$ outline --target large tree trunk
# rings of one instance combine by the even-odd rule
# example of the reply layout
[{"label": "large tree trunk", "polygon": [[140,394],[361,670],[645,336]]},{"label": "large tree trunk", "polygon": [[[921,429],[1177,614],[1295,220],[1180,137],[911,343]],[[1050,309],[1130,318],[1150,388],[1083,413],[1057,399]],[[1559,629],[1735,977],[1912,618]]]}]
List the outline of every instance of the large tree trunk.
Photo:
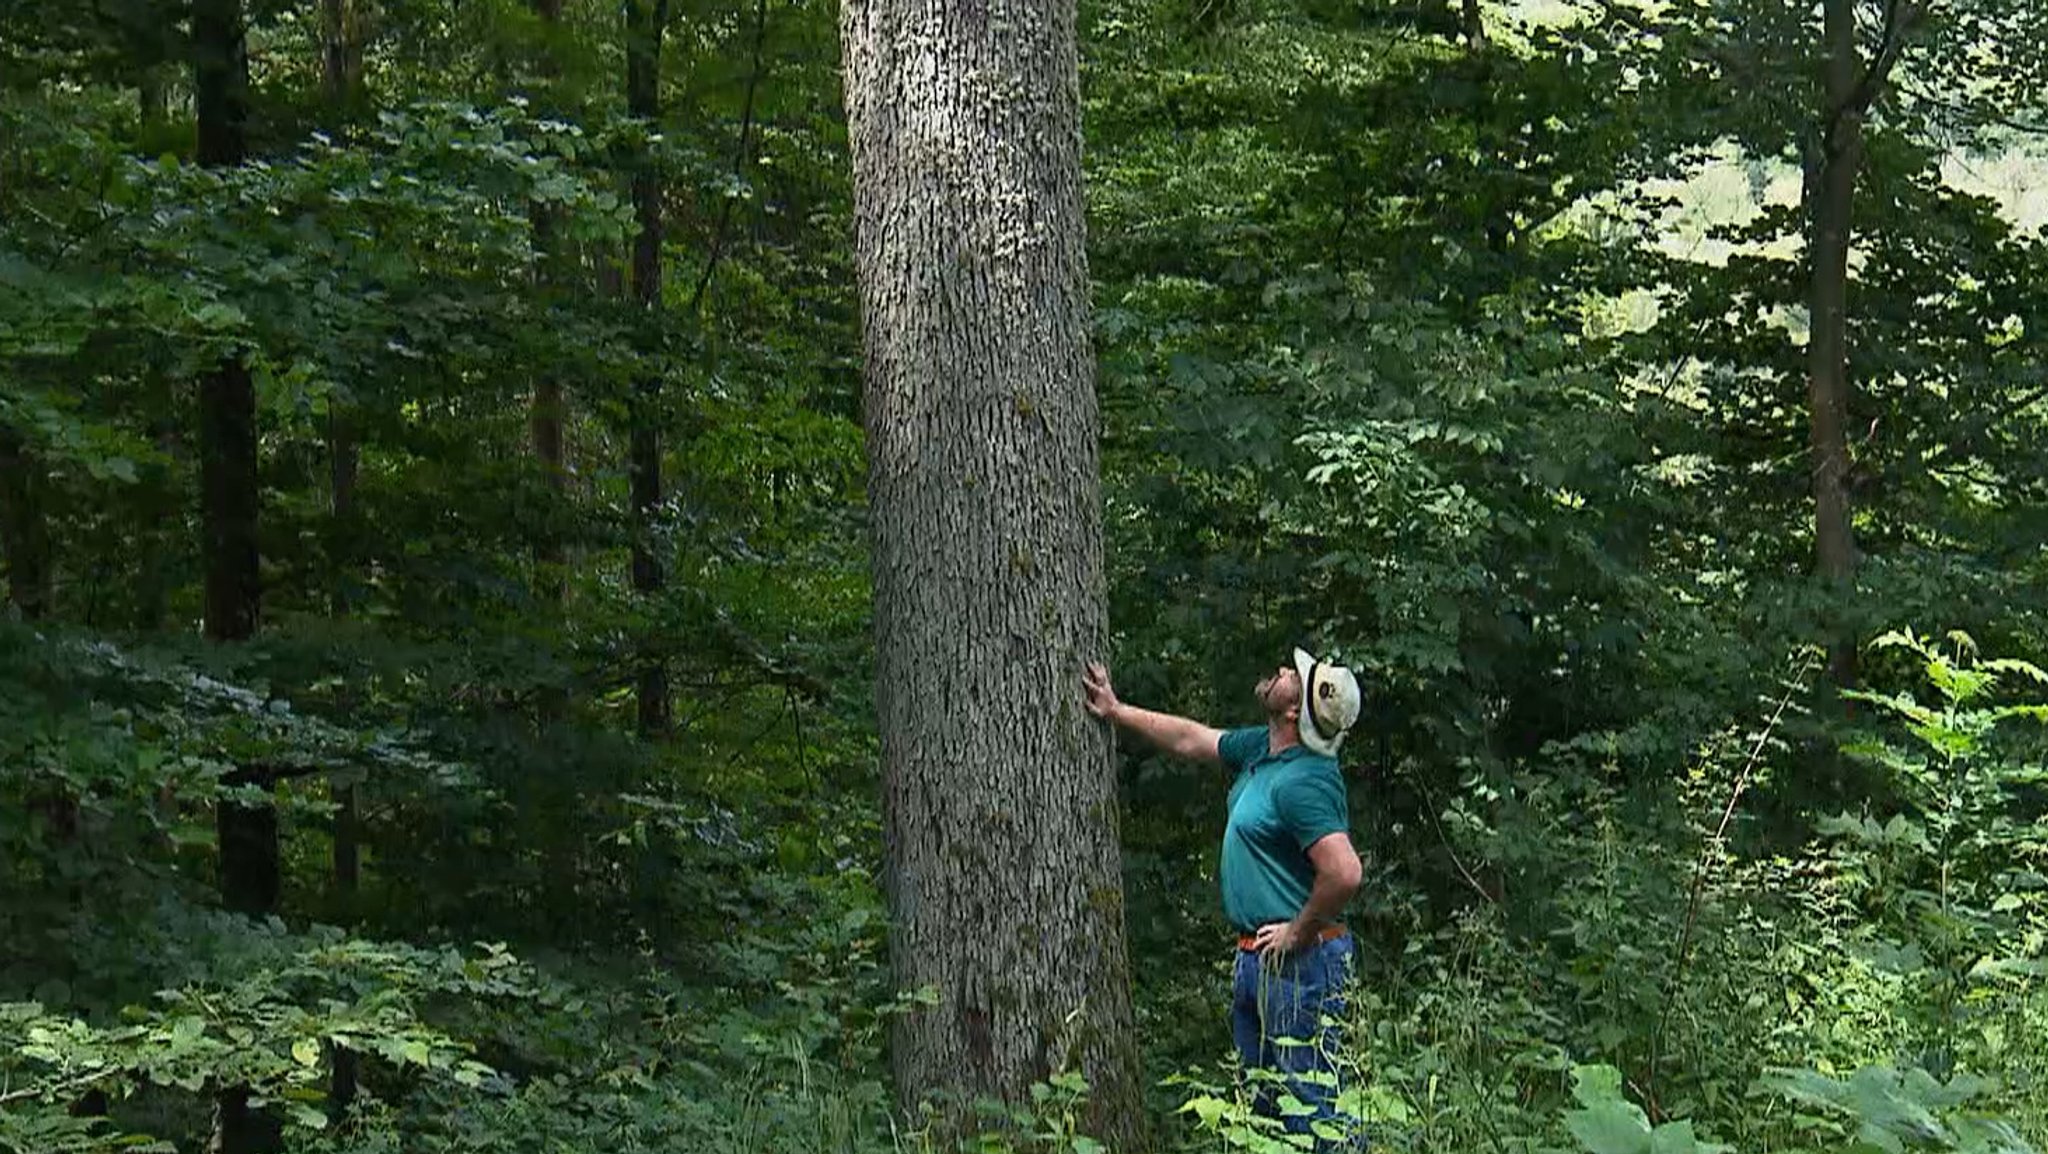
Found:
[{"label": "large tree trunk", "polygon": [[[1837,603],[1847,598],[1854,579],[1855,553],[1847,484],[1847,285],[1854,196],[1863,158],[1861,109],[1852,107],[1861,63],[1855,42],[1854,0],[1826,0],[1824,7],[1827,109],[1820,151],[1810,176],[1812,280],[1810,290],[1809,390],[1810,456],[1814,500],[1818,574]],[[1849,687],[1857,680],[1855,637],[1838,627],[1830,642],[1829,674],[1837,686]]]},{"label": "large tree trunk", "polygon": [[[231,643],[252,638],[257,627],[260,596],[257,537],[258,485],[255,393],[248,366],[233,354],[201,380],[199,394],[202,467],[202,520],[205,572],[205,635],[214,642]],[[210,167],[234,166],[244,161],[247,87],[246,45],[240,0],[194,0],[191,22],[199,162]],[[278,834],[275,808],[223,802],[216,807],[221,896],[226,908],[260,918],[276,910],[279,888]],[[222,1154],[253,1154],[281,1149],[281,1131],[274,1116],[250,1108],[246,1087],[230,1087],[220,1095],[216,1143]]]},{"label": "large tree trunk", "polygon": [[877,656],[876,691],[883,755],[892,959],[900,989],[934,988],[938,1002],[896,1020],[891,1049],[898,1090],[906,1106],[931,1093],[1023,1101],[1032,1082],[1062,1068],[1082,1070],[1092,1087],[1091,1129],[1122,1150],[1140,1139],[1140,1086],[1129,996],[1111,735],[1081,709],[1079,671],[1106,643],[1096,409],[1088,321],[1074,4],[996,0],[973,7],[930,0],[843,0],[841,23],[855,184],[857,258],[863,309]]},{"label": "large tree trunk", "polygon": [[[663,238],[662,186],[651,142],[639,158],[632,179],[632,194],[638,226],[631,267],[634,296],[643,310],[641,351],[644,358],[631,409],[630,458],[630,495],[634,514],[631,576],[634,590],[645,598],[659,594],[665,582],[661,563],[655,551],[654,524],[662,498],[661,451],[659,432],[661,377],[660,322],[662,283],[661,249]],[[661,52],[667,17],[668,0],[627,0],[627,113],[643,121],[650,135],[658,129]],[[666,732],[669,724],[669,691],[665,662],[652,652],[643,656],[637,682],[638,729],[646,736]]]}]

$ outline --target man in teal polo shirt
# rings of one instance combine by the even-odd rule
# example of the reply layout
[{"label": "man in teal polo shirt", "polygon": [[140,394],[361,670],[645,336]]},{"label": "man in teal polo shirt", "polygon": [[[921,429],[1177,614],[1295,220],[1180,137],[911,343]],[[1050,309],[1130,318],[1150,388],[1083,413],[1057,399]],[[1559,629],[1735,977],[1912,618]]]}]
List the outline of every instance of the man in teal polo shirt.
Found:
[{"label": "man in teal polo shirt", "polygon": [[[1295,1097],[1313,1111],[1286,1119],[1290,1132],[1310,1132],[1313,1123],[1335,1126],[1334,1048],[1353,942],[1337,918],[1361,882],[1361,865],[1349,839],[1346,788],[1334,754],[1359,715],[1360,693],[1353,673],[1296,649],[1292,660],[1258,683],[1255,693],[1265,713],[1265,724],[1222,732],[1191,719],[1142,709],[1119,701],[1104,667],[1091,664],[1084,677],[1088,710],[1177,757],[1220,766],[1232,773],[1221,861],[1221,888],[1225,915],[1239,933],[1231,1013],[1234,1039],[1245,1067],[1279,1071]],[[1270,1093],[1255,1099],[1262,1113],[1279,1113]]]}]

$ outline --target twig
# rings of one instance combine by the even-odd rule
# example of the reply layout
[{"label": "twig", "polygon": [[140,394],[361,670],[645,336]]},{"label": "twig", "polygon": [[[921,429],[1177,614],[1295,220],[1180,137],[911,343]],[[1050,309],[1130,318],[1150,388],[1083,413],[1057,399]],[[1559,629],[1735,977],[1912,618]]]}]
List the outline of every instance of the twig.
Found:
[{"label": "twig", "polygon": [[1882,91],[1894,66],[1903,53],[1907,37],[1925,12],[1922,6],[1909,0],[1892,0],[1886,5],[1883,30],[1877,55],[1866,68],[1849,100],[1847,108],[1859,116],[1868,111]]},{"label": "twig", "polygon": [[1442,845],[1452,861],[1454,866],[1465,882],[1490,904],[1499,909],[1502,905],[1502,901],[1484,887],[1464,864],[1449,840],[1437,816],[1433,795],[1418,775],[1410,774],[1411,778],[1424,795],[1425,809]]},{"label": "twig", "polygon": [[1684,975],[1703,898],[1706,880],[1717,849],[1725,840],[1727,830],[1755,769],[1793,699],[1805,691],[1818,656],[1809,650],[1756,741],[1736,778],[1715,830],[1702,850],[1696,865],[1685,917],[1676,951],[1676,961],[1651,1039],[1648,1069],[1642,1094],[1653,1117],[1662,1115],[1655,1094],[1662,1042],[1677,988]]},{"label": "twig", "polygon": [[2023,120],[2001,113],[1975,108],[1965,103],[1938,96],[1919,87],[1902,82],[1893,86],[1897,91],[1916,100],[1979,123],[2003,128],[2024,134],[2048,136],[2048,123]]},{"label": "twig", "polygon": [[16,1102],[65,1094],[120,1075],[123,1071],[107,1068],[48,1085],[32,1086],[0,1095],[0,1106],[10,1105]]},{"label": "twig", "polygon": [[[735,180],[739,179],[745,168],[753,126],[757,91],[764,72],[762,57],[766,37],[768,9],[766,0],[757,0],[755,37],[752,52],[752,67],[745,95],[741,128],[733,166]],[[700,279],[690,301],[688,312],[693,316],[697,314],[725,252],[736,196],[727,196],[721,206],[719,222],[714,233],[711,251]]]},{"label": "twig", "polygon": [[816,783],[809,770],[806,743],[804,738],[800,704],[793,685],[785,685],[785,693],[787,705],[792,717],[800,771],[807,782],[815,787]]}]

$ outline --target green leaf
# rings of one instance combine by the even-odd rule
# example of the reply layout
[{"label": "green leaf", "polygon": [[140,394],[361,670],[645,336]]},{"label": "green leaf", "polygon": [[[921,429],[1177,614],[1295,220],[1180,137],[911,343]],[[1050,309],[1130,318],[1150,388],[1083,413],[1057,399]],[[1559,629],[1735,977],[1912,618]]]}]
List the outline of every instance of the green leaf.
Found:
[{"label": "green leaf", "polygon": [[1612,1100],[1599,1102],[1587,1108],[1568,1112],[1565,1116],[1567,1128],[1590,1154],[1651,1154],[1652,1134],[1640,1110],[1629,1103]]},{"label": "green leaf", "polygon": [[1602,1064],[1575,1066],[1572,1071],[1573,1083],[1572,1094],[1581,1105],[1589,1107],[1598,1104],[1622,1099],[1622,1075],[1616,1067]]},{"label": "green leaf", "polygon": [[1652,1133],[1650,1147],[1651,1154],[1696,1154],[1700,1150],[1690,1120],[1679,1120],[1658,1126]]},{"label": "green leaf", "polygon": [[1204,1095],[1192,1098],[1183,1103],[1176,1112],[1181,1113],[1193,1112],[1204,1126],[1213,1126],[1230,1108],[1230,1104],[1219,1098],[1212,1096]]}]

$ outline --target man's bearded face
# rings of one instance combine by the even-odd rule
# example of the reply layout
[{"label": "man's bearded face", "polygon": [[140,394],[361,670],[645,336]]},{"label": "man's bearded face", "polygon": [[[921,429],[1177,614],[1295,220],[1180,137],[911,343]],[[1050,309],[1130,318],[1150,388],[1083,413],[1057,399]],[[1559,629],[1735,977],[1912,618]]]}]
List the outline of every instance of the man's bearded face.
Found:
[{"label": "man's bearded face", "polygon": [[1257,684],[1255,694],[1270,717],[1280,717],[1298,708],[1301,698],[1301,686],[1299,674],[1292,664],[1284,664]]}]

